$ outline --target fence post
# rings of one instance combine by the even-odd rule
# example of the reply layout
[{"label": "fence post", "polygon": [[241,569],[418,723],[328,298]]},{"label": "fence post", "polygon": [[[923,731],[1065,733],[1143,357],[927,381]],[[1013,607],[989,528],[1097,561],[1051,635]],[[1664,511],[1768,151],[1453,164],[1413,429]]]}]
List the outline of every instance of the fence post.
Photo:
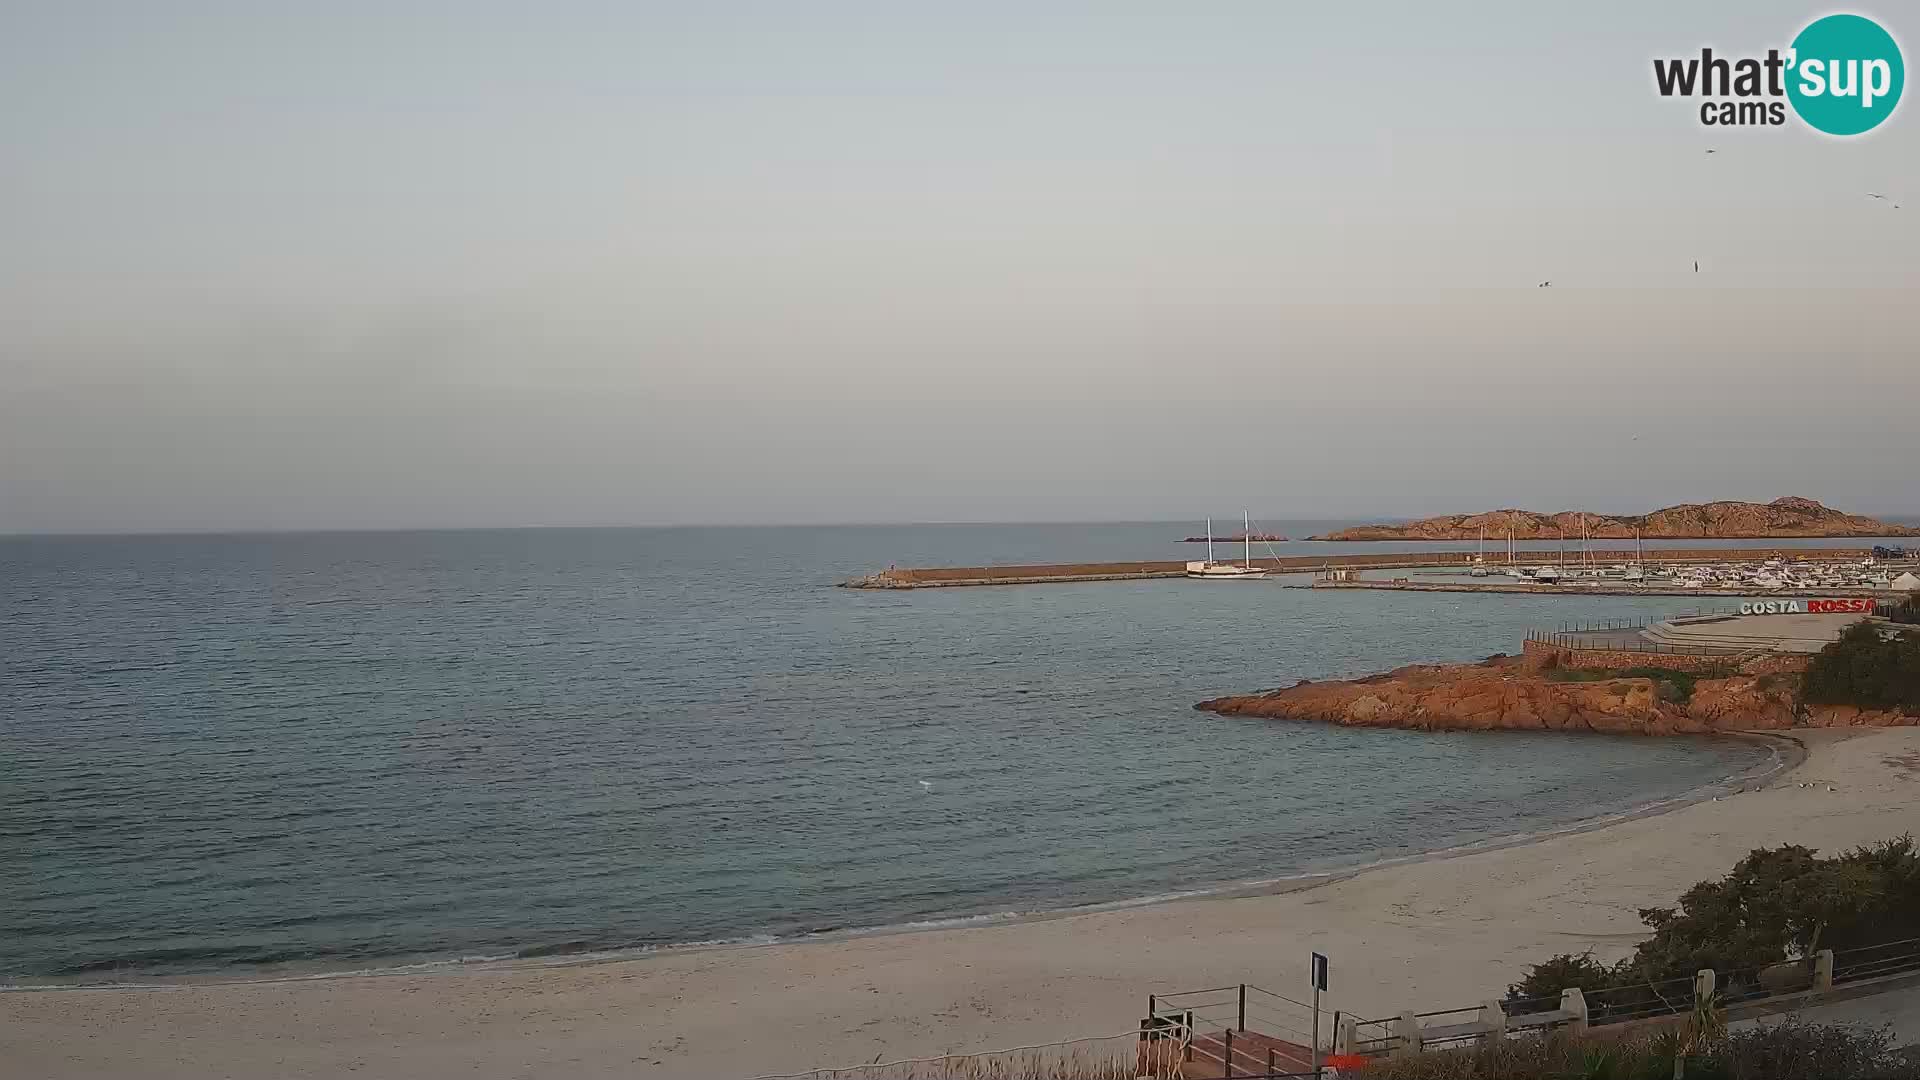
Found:
[{"label": "fence post", "polygon": [[1354,1053],[1359,1040],[1357,1031],[1358,1021],[1354,1016],[1336,1013],[1334,1041],[1335,1053],[1346,1054]]},{"label": "fence post", "polygon": [[1277,1073],[1276,1050],[1269,1046],[1267,1053],[1267,1059],[1266,1070],[1268,1077],[1274,1077]]},{"label": "fence post", "polygon": [[1423,1047],[1419,1020],[1411,1010],[1400,1013],[1393,1026],[1398,1040],[1391,1054],[1395,1057],[1410,1057],[1419,1053]]},{"label": "fence post", "polygon": [[1561,1009],[1572,1016],[1568,1027],[1573,1034],[1583,1034],[1588,1030],[1589,1016],[1588,1009],[1582,991],[1577,987],[1563,989],[1561,999]]},{"label": "fence post", "polygon": [[1242,983],[1239,987],[1238,997],[1237,1028],[1244,1031],[1246,1027],[1246,984]]},{"label": "fence post", "polygon": [[1504,1038],[1507,1016],[1498,1000],[1488,999],[1482,1005],[1479,1018],[1482,1023],[1488,1026],[1488,1034],[1483,1041],[1494,1042]]},{"label": "fence post", "polygon": [[1225,1031],[1223,1041],[1223,1080],[1231,1080],[1233,1069],[1232,1059],[1233,1055],[1233,1028]]},{"label": "fence post", "polygon": [[1833,989],[1834,973],[1834,952],[1830,949],[1822,949],[1814,955],[1813,988],[1817,991],[1826,991]]}]

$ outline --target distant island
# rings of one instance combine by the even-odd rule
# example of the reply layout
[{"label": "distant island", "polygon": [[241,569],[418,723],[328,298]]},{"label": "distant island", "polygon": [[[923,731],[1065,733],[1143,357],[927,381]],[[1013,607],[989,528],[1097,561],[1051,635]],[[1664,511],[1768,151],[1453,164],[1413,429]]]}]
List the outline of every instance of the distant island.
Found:
[{"label": "distant island", "polygon": [[1588,537],[1598,539],[1735,539],[1920,536],[1920,528],[1890,524],[1865,516],[1842,513],[1809,498],[1785,497],[1766,503],[1728,501],[1670,506],[1641,516],[1618,516],[1572,511],[1550,514],[1518,509],[1503,509],[1476,514],[1438,516],[1401,524],[1365,525],[1307,539],[1329,541],[1445,540],[1500,539],[1551,539]]}]

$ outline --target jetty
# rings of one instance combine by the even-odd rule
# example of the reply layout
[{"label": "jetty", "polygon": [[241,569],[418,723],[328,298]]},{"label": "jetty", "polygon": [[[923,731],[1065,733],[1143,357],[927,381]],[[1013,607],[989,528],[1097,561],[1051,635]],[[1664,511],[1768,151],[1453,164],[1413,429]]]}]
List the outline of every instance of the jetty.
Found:
[{"label": "jetty", "polygon": [[[1421,592],[1568,595],[1585,596],[1671,596],[1675,597],[1736,599],[1752,597],[1760,590],[1750,586],[1715,588],[1690,588],[1658,583],[1624,583],[1616,579],[1596,579],[1550,584],[1514,581],[1466,582],[1425,582],[1402,579],[1358,579],[1336,580],[1321,579],[1300,588]],[[1897,600],[1908,594],[1898,590],[1867,587],[1821,586],[1812,588],[1771,590],[1766,595],[1837,597]]]},{"label": "jetty", "polygon": [[[893,567],[844,582],[841,587],[861,589],[900,589],[1135,580],[1184,577],[1187,563],[1179,560],[920,568]],[[1779,548],[1679,548],[1640,552],[1630,549],[1585,551],[1580,557],[1593,564],[1645,562],[1648,566],[1730,562],[1788,555],[1807,560],[1858,562],[1873,555],[1869,548],[1818,548],[1784,545]],[[1313,574],[1333,571],[1448,568],[1471,569],[1477,556],[1474,551],[1448,550],[1443,551],[1285,556],[1250,559],[1251,565],[1281,574]],[[1517,550],[1511,555],[1514,564],[1551,564],[1567,559],[1569,553],[1558,548]],[[1574,591],[1565,586],[1533,586],[1521,591]],[[1396,584],[1364,582],[1361,587]],[[1483,565],[1495,565],[1483,558]]]}]

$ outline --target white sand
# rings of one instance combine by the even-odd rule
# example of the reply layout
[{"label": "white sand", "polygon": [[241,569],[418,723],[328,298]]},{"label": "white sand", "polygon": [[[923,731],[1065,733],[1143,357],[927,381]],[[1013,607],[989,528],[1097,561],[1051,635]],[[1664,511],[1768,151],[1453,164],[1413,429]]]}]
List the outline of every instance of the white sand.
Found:
[{"label": "white sand", "polygon": [[384,1076],[436,1077],[733,1076],[1114,1033],[1135,1023],[1150,991],[1250,982],[1298,993],[1309,949],[1331,954],[1333,986],[1328,1005],[1373,1016],[1470,1004],[1498,993],[1529,963],[1555,953],[1595,948],[1608,957],[1625,952],[1641,934],[1637,908],[1671,903],[1688,884],[1723,872],[1754,846],[1795,842],[1831,850],[1920,829],[1920,728],[1808,735],[1810,760],[1768,789],[1518,847],[1378,869],[1316,888],[1279,895],[1198,900],[1016,924],[766,947],[705,950],[573,967],[500,966],[424,974],[129,990],[70,990],[0,993],[0,1073],[25,1077]]}]

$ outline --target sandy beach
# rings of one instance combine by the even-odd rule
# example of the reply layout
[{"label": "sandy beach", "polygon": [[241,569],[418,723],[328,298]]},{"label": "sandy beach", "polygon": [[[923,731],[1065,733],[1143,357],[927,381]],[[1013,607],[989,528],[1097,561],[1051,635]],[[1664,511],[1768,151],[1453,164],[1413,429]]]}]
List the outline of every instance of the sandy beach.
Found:
[{"label": "sandy beach", "polygon": [[1148,993],[1249,981],[1285,992],[1303,989],[1310,949],[1333,958],[1328,1006],[1372,1015],[1466,1005],[1497,994],[1529,964],[1555,953],[1591,949],[1611,959],[1641,936],[1636,908],[1671,903],[1688,884],[1721,873],[1752,847],[1792,842],[1830,850],[1920,830],[1920,729],[1856,732],[1796,732],[1809,746],[1807,761],[1766,788],[1519,846],[1384,867],[1311,888],[1270,895],[1201,899],[1019,923],[760,947],[720,948],[571,966],[500,965],[410,974],[128,989],[29,990],[0,994],[0,1057],[17,1076],[254,1076],[575,1077],[585,1075],[734,1077],[951,1051],[965,1052],[1125,1031],[1136,1021]]}]

